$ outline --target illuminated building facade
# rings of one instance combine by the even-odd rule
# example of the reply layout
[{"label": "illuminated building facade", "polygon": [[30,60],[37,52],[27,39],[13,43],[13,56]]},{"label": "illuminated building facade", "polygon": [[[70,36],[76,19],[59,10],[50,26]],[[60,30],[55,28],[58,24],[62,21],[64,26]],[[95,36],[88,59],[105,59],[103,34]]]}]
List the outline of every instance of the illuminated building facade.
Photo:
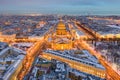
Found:
[{"label": "illuminated building facade", "polygon": [[72,35],[68,32],[70,31],[67,31],[66,25],[61,21],[60,21],[57,26],[56,31],[52,36],[52,40],[51,45],[52,49],[57,50],[67,50],[72,49],[73,42],[72,39]]}]

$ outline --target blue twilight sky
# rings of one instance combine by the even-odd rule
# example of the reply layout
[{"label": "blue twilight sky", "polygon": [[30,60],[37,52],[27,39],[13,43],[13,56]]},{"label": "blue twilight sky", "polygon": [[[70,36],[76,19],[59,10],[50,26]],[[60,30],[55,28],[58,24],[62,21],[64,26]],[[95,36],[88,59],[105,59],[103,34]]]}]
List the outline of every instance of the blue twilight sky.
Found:
[{"label": "blue twilight sky", "polygon": [[120,0],[0,0],[0,14],[5,14],[3,13],[9,14],[7,13],[16,14],[27,14],[31,13],[46,14],[83,14],[81,15],[86,14],[94,14],[111,15],[120,15]]}]

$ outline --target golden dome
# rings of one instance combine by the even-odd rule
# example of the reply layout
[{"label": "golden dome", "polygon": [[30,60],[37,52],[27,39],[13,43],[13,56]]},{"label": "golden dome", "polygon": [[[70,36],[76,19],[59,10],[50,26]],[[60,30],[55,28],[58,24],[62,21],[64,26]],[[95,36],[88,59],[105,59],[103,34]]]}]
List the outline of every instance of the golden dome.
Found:
[{"label": "golden dome", "polygon": [[61,21],[60,21],[57,26],[57,29],[66,29],[65,24]]}]

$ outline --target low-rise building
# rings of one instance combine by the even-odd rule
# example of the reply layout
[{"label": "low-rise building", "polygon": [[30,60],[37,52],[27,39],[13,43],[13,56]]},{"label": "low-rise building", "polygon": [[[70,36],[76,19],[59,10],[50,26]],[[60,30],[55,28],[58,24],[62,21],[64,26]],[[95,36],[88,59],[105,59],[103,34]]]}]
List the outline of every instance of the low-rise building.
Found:
[{"label": "low-rise building", "polygon": [[[22,67],[22,61],[24,57],[24,55],[20,53],[22,53],[22,52],[18,50],[14,49],[16,48],[12,48],[8,46],[5,45],[7,45],[7,44],[3,45],[0,45],[1,46],[4,47],[4,48],[2,48],[4,49],[0,51],[0,80],[17,80],[17,75],[20,70]],[[5,46],[7,46],[5,48],[4,45]]]}]

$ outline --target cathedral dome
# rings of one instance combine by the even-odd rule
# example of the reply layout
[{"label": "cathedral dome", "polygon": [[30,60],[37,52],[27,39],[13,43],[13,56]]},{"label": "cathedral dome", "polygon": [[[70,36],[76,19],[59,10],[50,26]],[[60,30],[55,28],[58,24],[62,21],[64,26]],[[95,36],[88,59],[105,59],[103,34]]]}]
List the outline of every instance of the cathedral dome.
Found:
[{"label": "cathedral dome", "polygon": [[66,29],[65,24],[63,22],[59,22],[57,26],[57,29]]}]

